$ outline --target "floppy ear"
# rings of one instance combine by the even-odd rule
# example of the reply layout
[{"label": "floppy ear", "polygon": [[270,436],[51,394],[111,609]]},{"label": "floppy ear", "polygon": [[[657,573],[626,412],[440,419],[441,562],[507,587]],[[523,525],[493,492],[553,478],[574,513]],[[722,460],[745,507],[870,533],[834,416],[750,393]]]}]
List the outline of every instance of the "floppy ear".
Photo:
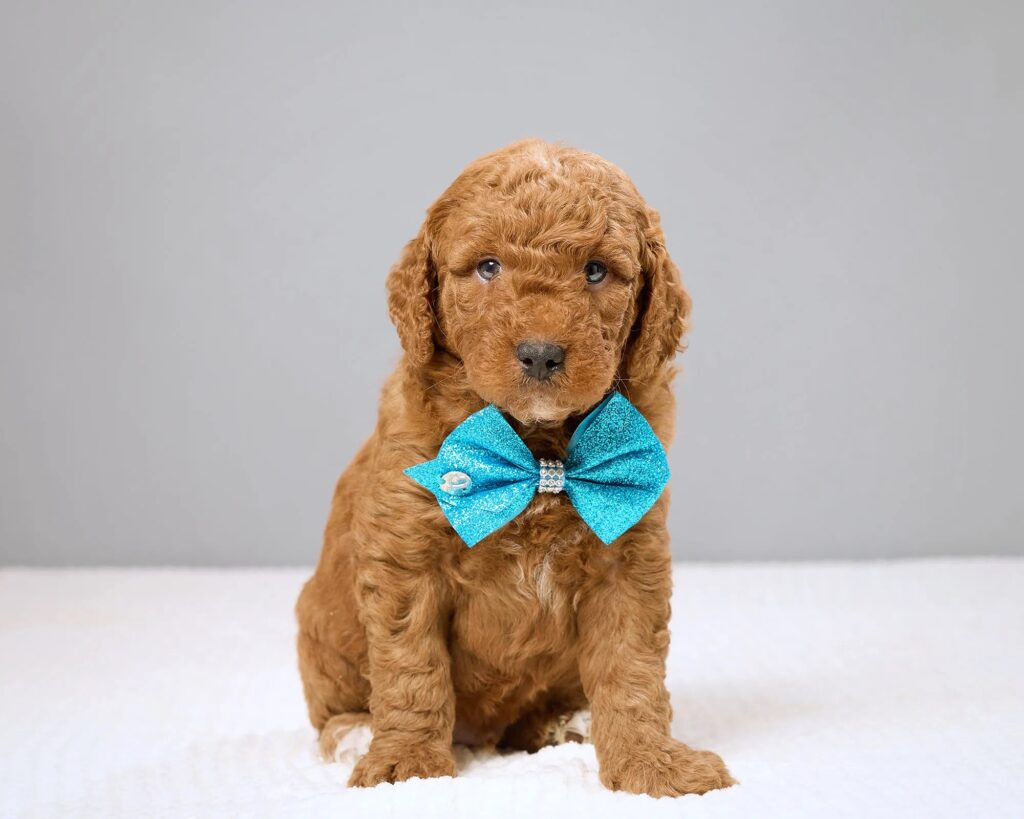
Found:
[{"label": "floppy ear", "polygon": [[399,260],[391,269],[387,278],[388,308],[389,317],[397,329],[400,340],[407,357],[414,366],[423,366],[429,361],[434,351],[433,336],[434,313],[432,304],[433,292],[437,279],[432,263],[425,224],[415,238],[406,244]]},{"label": "floppy ear", "polygon": [[646,380],[671,361],[681,346],[692,302],[682,284],[679,271],[667,252],[659,215],[655,210],[647,208],[641,222],[641,261],[644,283],[630,345],[627,351],[626,368],[628,377],[640,381]]}]

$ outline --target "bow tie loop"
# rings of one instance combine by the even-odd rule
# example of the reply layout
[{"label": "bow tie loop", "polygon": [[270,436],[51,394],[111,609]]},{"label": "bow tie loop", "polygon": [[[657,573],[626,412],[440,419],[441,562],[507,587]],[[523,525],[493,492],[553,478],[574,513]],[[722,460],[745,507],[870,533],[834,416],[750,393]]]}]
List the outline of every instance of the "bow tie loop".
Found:
[{"label": "bow tie loop", "polygon": [[612,393],[583,419],[568,444],[565,461],[543,458],[538,461],[493,404],[470,416],[444,439],[435,459],[407,468],[404,473],[431,492],[454,529],[469,548],[520,514],[537,493],[565,493],[584,521],[606,545],[633,526],[659,498],[670,476],[664,450],[643,415],[620,393]]}]

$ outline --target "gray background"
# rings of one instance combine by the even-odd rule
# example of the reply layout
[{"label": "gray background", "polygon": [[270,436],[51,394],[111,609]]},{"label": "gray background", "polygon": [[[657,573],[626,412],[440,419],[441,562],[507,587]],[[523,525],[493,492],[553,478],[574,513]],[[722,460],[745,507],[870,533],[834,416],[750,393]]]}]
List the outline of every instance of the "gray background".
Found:
[{"label": "gray background", "polygon": [[470,159],[526,135],[559,139],[599,153],[624,168],[663,216],[670,246],[695,299],[694,329],[681,383],[680,436],[674,451],[673,547],[679,557],[713,559],[855,558],[1024,552],[1021,310],[1022,75],[1021,4],[996,2],[518,3],[485,12],[472,4],[223,3],[4,3],[0,31],[0,455],[0,562],[24,564],[301,564],[315,559],[335,478],[372,426],[379,385],[399,352],[384,306],[383,277],[431,202]]}]

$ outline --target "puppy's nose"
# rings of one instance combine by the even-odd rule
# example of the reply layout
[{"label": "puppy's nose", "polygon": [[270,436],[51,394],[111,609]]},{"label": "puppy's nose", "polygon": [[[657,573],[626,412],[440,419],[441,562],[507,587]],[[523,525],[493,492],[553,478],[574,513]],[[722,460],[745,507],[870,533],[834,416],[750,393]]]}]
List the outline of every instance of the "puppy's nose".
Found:
[{"label": "puppy's nose", "polygon": [[554,343],[543,341],[524,341],[517,346],[516,354],[523,367],[525,373],[530,377],[541,381],[549,379],[556,372],[564,368],[564,348]]}]

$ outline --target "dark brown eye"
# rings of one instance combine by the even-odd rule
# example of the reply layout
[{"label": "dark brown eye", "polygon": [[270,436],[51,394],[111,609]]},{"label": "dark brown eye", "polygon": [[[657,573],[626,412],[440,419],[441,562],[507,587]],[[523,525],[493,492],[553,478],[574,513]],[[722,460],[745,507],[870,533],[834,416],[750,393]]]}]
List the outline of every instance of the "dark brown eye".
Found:
[{"label": "dark brown eye", "polygon": [[588,284],[597,284],[601,282],[606,278],[608,271],[605,265],[598,261],[591,260],[587,262],[584,268],[585,277]]},{"label": "dark brown eye", "polygon": [[481,279],[488,281],[492,280],[501,270],[501,266],[500,262],[492,258],[487,258],[478,263],[476,270]]}]

